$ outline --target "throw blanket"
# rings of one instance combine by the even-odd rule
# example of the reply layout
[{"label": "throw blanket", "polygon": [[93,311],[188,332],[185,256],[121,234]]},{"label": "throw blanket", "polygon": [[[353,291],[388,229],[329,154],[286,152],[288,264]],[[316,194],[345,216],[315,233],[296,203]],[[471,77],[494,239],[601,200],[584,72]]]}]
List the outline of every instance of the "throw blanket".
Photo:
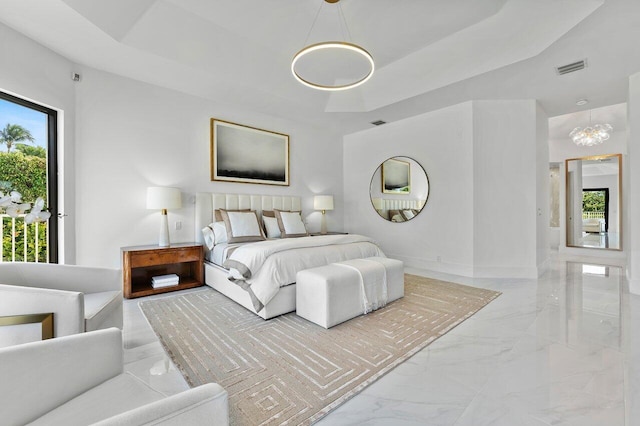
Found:
[{"label": "throw blanket", "polygon": [[354,270],[358,272],[363,299],[363,315],[383,307],[387,304],[388,300],[387,276],[385,266],[381,263],[372,259],[355,259],[335,264],[340,266]]},{"label": "throw blanket", "polygon": [[297,271],[352,259],[376,256],[385,257],[383,253],[371,238],[354,234],[334,235],[269,240],[243,245],[237,248],[224,263],[224,267],[229,269],[229,280],[234,281],[244,289],[248,291],[254,303],[254,308],[257,312],[273,298],[281,286],[294,283]]}]

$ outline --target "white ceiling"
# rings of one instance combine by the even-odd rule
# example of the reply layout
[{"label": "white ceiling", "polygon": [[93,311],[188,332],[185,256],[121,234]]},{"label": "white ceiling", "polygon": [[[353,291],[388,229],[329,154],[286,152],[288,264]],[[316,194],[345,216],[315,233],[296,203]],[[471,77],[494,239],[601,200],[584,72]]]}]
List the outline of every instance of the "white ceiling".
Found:
[{"label": "white ceiling", "polygon": [[[341,0],[352,41],[363,46],[375,57],[377,70],[370,82],[346,92],[319,92],[299,84],[290,74],[290,58],[303,46],[317,12],[322,7],[307,43],[340,38],[336,6],[315,0],[1,0],[0,21],[75,62],[190,94],[333,128],[343,134],[370,127],[369,121],[381,119],[389,122],[471,99],[538,99],[551,117],[584,109],[575,105],[577,98],[589,98],[591,109],[626,101],[628,76],[640,70],[640,1],[631,0]],[[587,69],[559,77],[554,67],[587,58]]]}]

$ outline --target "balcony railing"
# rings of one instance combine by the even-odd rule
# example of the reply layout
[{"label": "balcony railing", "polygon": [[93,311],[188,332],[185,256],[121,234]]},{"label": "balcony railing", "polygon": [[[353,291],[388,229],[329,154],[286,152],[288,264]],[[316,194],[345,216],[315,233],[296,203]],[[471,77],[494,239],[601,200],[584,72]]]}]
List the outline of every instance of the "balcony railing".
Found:
[{"label": "balcony railing", "polygon": [[587,212],[583,211],[582,216],[583,219],[603,219],[605,218],[604,213],[604,211],[594,212]]},{"label": "balcony railing", "polygon": [[24,223],[24,215],[13,218],[5,214],[0,214],[0,233],[2,236],[2,243],[0,246],[0,262],[14,262],[18,261],[33,262],[40,262],[47,263],[49,257],[48,253],[47,222],[37,222],[30,224]]}]

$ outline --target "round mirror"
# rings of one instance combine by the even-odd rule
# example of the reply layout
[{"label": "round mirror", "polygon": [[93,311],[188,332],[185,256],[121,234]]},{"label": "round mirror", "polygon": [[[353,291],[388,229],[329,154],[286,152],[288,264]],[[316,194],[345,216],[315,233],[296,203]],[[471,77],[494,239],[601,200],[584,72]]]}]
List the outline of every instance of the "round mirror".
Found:
[{"label": "round mirror", "polygon": [[392,222],[404,222],[412,220],[421,212],[427,201],[429,193],[429,182],[426,172],[420,164],[411,158],[399,156],[387,159],[376,169],[371,180],[370,189],[370,196],[373,207],[382,218]]}]

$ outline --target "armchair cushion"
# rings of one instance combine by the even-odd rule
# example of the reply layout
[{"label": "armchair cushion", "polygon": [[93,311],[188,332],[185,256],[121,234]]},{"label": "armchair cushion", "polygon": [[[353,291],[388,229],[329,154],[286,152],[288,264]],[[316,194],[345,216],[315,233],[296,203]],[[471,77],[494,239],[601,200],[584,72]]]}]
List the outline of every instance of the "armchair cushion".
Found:
[{"label": "armchair cushion", "polygon": [[116,328],[107,329],[19,345],[0,349],[0,423],[4,426],[25,425],[85,425],[95,423],[102,426],[166,425],[182,425],[201,424],[228,425],[228,394],[221,386],[212,383],[197,387],[169,397],[165,397],[131,374],[123,372],[122,333]]}]

